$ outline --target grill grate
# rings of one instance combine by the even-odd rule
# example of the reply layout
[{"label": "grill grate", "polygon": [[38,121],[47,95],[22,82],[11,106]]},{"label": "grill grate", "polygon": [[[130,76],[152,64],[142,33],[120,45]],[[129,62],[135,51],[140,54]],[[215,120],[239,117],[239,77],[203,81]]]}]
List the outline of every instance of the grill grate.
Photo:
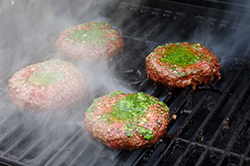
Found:
[{"label": "grill grate", "polygon": [[[110,64],[115,73],[112,79],[122,85],[137,91],[142,91],[157,97],[169,106],[172,114],[177,118],[172,118],[164,138],[152,147],[131,152],[127,151],[114,151],[95,141],[84,129],[82,124],[83,112],[95,97],[72,108],[53,113],[39,113],[32,114],[15,109],[8,99],[7,82],[12,73],[1,73],[0,92],[0,162],[16,165],[69,165],[73,166],[88,165],[194,165],[237,165],[246,166],[250,164],[250,78],[250,66],[248,61],[244,59],[249,53],[245,43],[249,43],[249,39],[243,37],[249,35],[250,31],[248,26],[244,26],[244,31],[239,33],[243,28],[238,24],[225,19],[218,19],[211,17],[205,17],[202,12],[197,14],[201,9],[197,8],[195,13],[188,11],[175,11],[171,4],[167,7],[160,8],[134,4],[112,2],[107,4],[98,4],[100,9],[103,20],[108,22],[121,32],[125,42],[125,46],[123,54]],[[178,41],[201,42],[210,47],[223,64],[221,80],[213,80],[209,86],[198,86],[196,91],[189,88],[184,92],[179,89],[171,91],[159,83],[156,88],[151,80],[147,78],[145,70],[145,57],[156,47],[165,43]],[[51,47],[33,57],[27,57],[27,63],[34,63],[56,57],[56,52]],[[230,35],[245,39],[241,48],[231,46],[234,42]],[[92,21],[96,18],[86,17],[78,22]],[[6,64],[1,70],[8,71],[7,66],[11,66],[9,59]],[[99,90],[94,96],[102,95],[106,90]],[[207,34],[211,38],[204,38]],[[185,8],[185,4],[179,8]],[[224,48],[223,51],[217,48]]]}]

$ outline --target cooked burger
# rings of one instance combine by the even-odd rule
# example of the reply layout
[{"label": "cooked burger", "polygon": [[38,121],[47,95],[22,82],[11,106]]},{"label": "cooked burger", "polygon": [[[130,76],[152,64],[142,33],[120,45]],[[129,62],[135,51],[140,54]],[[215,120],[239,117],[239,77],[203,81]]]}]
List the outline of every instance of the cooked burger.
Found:
[{"label": "cooked burger", "polygon": [[81,73],[77,70],[75,66],[68,62],[59,60],[51,60],[31,65],[18,71],[10,78],[8,83],[9,95],[10,100],[18,107],[25,110],[40,111],[51,110],[58,109],[66,107],[71,106],[81,99],[86,95],[86,85]]},{"label": "cooked burger", "polygon": [[94,100],[93,104],[89,107],[85,113],[83,124],[84,124],[86,130],[95,138],[100,142],[116,150],[122,149],[126,149],[131,151],[137,149],[149,147],[153,145],[159,141],[163,137],[169,122],[169,116],[170,114],[169,109],[163,102],[159,102],[158,99],[142,92],[138,93],[130,93],[126,94],[120,91],[116,91],[101,97]]},{"label": "cooked burger", "polygon": [[219,71],[221,69],[221,65],[217,57],[213,54],[211,50],[202,45],[198,43],[178,42],[180,43],[171,43],[158,47],[146,57],[146,71],[150,79],[155,83],[161,83],[170,89],[178,88],[182,88],[186,89],[190,85],[194,89],[196,89],[196,86],[203,83],[206,85],[212,81],[215,75],[220,79],[221,77]]},{"label": "cooked burger", "polygon": [[98,62],[105,61],[108,59],[111,61],[114,57],[118,55],[118,53],[122,51],[124,46],[124,42],[118,31],[114,30],[110,24],[103,22],[89,22],[87,23],[81,24],[67,29],[61,33],[56,41],[56,49],[64,55],[71,58],[76,59],[80,59],[89,62],[93,62],[91,61]]}]

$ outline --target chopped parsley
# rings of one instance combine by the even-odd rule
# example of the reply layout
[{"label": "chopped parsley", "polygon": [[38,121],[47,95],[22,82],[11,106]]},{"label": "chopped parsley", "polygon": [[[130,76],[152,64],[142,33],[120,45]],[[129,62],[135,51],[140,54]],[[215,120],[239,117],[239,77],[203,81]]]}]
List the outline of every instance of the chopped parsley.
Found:
[{"label": "chopped parsley", "polygon": [[81,30],[71,31],[70,34],[72,39],[75,40],[89,42],[96,42],[102,39],[103,35],[104,35],[104,31],[99,29],[93,29],[87,30],[89,29],[83,29],[85,30]]},{"label": "chopped parsley", "polygon": [[[145,116],[148,111],[148,109],[150,105],[159,104],[161,108],[163,107],[167,110],[169,110],[167,106],[162,102],[158,101],[158,99],[142,92],[138,92],[140,93],[134,93],[122,98],[114,104],[113,109],[112,111],[101,116],[98,120],[101,121],[105,121],[109,123],[111,123],[115,121],[121,121],[125,123],[123,130],[125,131],[128,137],[131,137],[136,133],[140,135],[146,140],[151,140],[153,137],[153,131],[152,131],[145,127],[139,126],[138,126],[140,122],[141,126],[143,124],[147,124],[148,120]],[[94,100],[93,104],[87,109],[88,113],[93,112],[93,110],[100,98]],[[116,96],[120,94],[125,94],[121,91],[115,91],[105,96],[111,98]],[[161,113],[163,113],[162,110]]]},{"label": "chopped parsley", "polygon": [[[189,45],[182,45],[179,43],[174,43],[176,44],[171,43],[169,44],[167,44],[163,47],[160,48],[165,48],[162,52],[163,57],[160,60],[160,61],[169,63],[169,65],[177,65],[185,67],[192,64],[196,63],[196,61],[201,60],[204,58],[200,56],[197,55],[202,53],[198,52]],[[197,46],[197,44],[194,45]],[[200,45],[199,46],[200,48]]]}]

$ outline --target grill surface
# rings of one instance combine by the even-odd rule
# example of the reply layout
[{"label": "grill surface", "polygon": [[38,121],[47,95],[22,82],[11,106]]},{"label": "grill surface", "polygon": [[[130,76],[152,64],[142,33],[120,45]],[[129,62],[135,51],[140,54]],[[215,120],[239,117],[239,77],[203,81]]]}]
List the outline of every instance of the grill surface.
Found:
[{"label": "grill surface", "polygon": [[[220,165],[224,166],[240,165],[245,166],[250,165],[250,62],[246,59],[249,54],[248,46],[250,42],[248,38],[250,30],[249,25],[242,25],[242,22],[220,18],[208,17],[204,16],[203,8],[191,5],[183,5],[178,7],[188,9],[184,11],[175,10],[176,3],[163,1],[152,6],[124,3],[118,3],[112,2],[99,4],[91,7],[84,17],[79,12],[79,7],[72,11],[71,15],[78,19],[78,24],[89,21],[105,21],[121,32],[125,42],[124,53],[112,62],[105,72],[115,73],[106,79],[132,91],[142,91],[157,97],[168,105],[172,114],[178,117],[172,119],[164,138],[153,147],[134,151],[114,151],[95,141],[84,129],[82,122],[85,109],[90,105],[94,98],[115,89],[109,88],[103,85],[95,89],[89,100],[74,107],[53,113],[31,113],[16,109],[9,101],[7,86],[8,80],[16,70],[27,65],[53,58],[58,56],[53,48],[55,39],[61,31],[54,33],[57,29],[50,32],[52,38],[47,47],[32,56],[23,50],[23,53],[15,54],[17,50],[11,50],[8,42],[1,43],[1,55],[9,55],[2,59],[5,63],[1,66],[0,99],[0,161],[12,165],[129,165],[208,165]],[[218,57],[222,63],[221,80],[215,80],[208,86],[198,86],[196,91],[189,88],[184,92],[178,89],[171,91],[160,84],[155,88],[151,80],[146,77],[145,68],[145,57],[158,46],[170,42],[178,41],[200,42],[212,50]],[[24,58],[24,62],[19,65],[13,66],[13,61],[17,61]],[[14,9],[20,10],[18,2]],[[195,9],[195,13],[190,12],[191,7]],[[95,70],[96,74],[102,72]],[[165,4],[161,9],[160,4]],[[31,20],[32,24],[36,20]],[[97,8],[100,12],[96,13]],[[7,14],[3,12],[2,16]]]}]

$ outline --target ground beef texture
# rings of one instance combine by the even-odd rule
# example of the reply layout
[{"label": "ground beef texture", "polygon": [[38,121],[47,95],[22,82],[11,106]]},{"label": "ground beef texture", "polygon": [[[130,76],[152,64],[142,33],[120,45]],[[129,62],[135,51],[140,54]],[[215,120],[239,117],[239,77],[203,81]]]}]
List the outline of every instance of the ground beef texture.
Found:
[{"label": "ground beef texture", "polygon": [[178,88],[182,88],[187,89],[188,85],[189,86],[196,90],[196,86],[202,84],[206,85],[212,81],[215,76],[221,79],[220,70],[222,67],[217,57],[213,54],[211,50],[199,43],[177,42],[179,43],[171,43],[158,47],[146,57],[145,64],[147,75],[154,83],[161,83],[170,89]]},{"label": "ground beef texture", "polygon": [[86,96],[86,84],[84,79],[81,73],[77,69],[74,65],[68,62],[57,59],[54,59],[47,61],[30,65],[18,71],[8,80],[9,97],[16,107],[26,110],[41,111],[59,109],[74,105],[77,102],[82,99]]},{"label": "ground beef texture", "polygon": [[88,62],[105,62],[108,60],[113,61],[111,60],[119,54],[119,53],[123,51],[124,43],[123,39],[118,31],[113,29],[111,25],[105,22],[93,22],[93,21],[71,27],[61,32],[59,36],[56,41],[56,49],[65,56],[75,60],[80,60]]},{"label": "ground beef texture", "polygon": [[170,116],[169,108],[162,102],[158,101],[158,99],[154,97],[142,92],[136,93],[124,93],[120,91],[115,91],[94,100],[93,104],[86,110],[83,123],[87,131],[95,138],[100,142],[116,150],[126,149],[131,151],[134,150],[149,147],[153,145],[159,141],[164,135],[166,131],[169,120],[169,114]]}]

